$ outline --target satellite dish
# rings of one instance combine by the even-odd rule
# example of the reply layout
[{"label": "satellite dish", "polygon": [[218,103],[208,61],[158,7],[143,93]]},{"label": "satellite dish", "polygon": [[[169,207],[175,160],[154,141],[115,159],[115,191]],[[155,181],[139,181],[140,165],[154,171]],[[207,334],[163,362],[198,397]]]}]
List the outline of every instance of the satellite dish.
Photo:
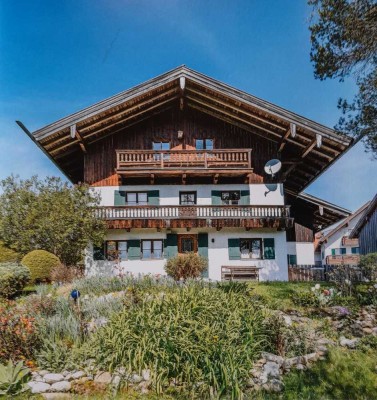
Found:
[{"label": "satellite dish", "polygon": [[280,160],[276,159],[271,159],[273,160],[269,160],[265,165],[264,169],[266,173],[267,174],[272,176],[273,178],[275,174],[279,172],[282,166],[282,164]]}]

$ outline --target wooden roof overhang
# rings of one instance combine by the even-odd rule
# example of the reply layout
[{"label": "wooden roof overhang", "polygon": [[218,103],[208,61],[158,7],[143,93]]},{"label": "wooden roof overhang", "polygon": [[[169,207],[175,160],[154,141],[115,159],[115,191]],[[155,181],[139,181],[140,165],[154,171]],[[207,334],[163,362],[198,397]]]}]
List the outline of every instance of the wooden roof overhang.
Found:
[{"label": "wooden roof overhang", "polygon": [[[297,220],[307,217],[311,219],[309,223],[313,228],[315,232],[322,230],[343,219],[349,217],[352,213],[350,210],[340,207],[334,204],[306,193],[301,193],[298,195],[292,192],[286,191],[289,203],[291,206],[292,216]],[[298,209],[301,214],[298,219],[296,213]]]},{"label": "wooden roof overhang", "polygon": [[55,122],[30,134],[20,122],[22,127],[36,143],[65,174],[72,182],[84,180],[82,175],[84,159],[83,155],[91,144],[106,137],[173,107],[186,107],[197,110],[243,129],[254,135],[258,135],[275,143],[276,147],[276,156],[283,161],[283,168],[281,172],[281,180],[285,183],[285,187],[295,193],[301,192],[353,144],[353,138],[340,134],[329,128],[194,71],[184,65],[144,83]]}]

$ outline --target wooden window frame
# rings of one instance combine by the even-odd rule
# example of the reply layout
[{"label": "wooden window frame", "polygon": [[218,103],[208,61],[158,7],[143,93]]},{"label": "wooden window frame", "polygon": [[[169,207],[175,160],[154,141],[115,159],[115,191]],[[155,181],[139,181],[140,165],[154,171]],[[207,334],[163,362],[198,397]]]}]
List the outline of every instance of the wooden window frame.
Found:
[{"label": "wooden window frame", "polygon": [[[263,239],[261,238],[240,238],[240,259],[243,260],[263,260],[264,258],[264,250]],[[252,253],[250,245],[249,246],[249,257],[243,257],[242,254],[241,243],[243,240],[252,242],[253,241],[259,241],[260,243],[260,257],[258,258],[252,258],[251,255]]]},{"label": "wooden window frame", "polygon": [[[220,192],[220,197],[222,204],[229,205],[240,205],[241,199],[241,190],[225,190]],[[232,192],[238,192],[239,194],[239,199],[237,200],[237,204],[232,204],[224,203],[224,200],[222,199],[223,193],[230,193]],[[231,199],[230,201],[232,201]]]},{"label": "wooden window frame", "polygon": [[128,195],[131,194],[136,194],[136,201],[135,205],[139,205],[139,194],[145,194],[146,196],[146,204],[141,204],[144,205],[148,205],[148,191],[126,191],[125,194],[125,201],[126,205],[129,205],[128,199]]},{"label": "wooden window frame", "polygon": [[[140,242],[140,247],[141,259],[144,260],[159,260],[164,258],[164,240],[162,239],[141,239]],[[149,258],[145,258],[143,252],[143,242],[147,242],[147,241],[151,242],[151,257]],[[154,242],[158,242],[157,241],[161,242],[161,257],[154,257]]]},{"label": "wooden window frame", "polygon": [[[179,194],[179,204],[185,206],[197,205],[197,191],[180,191]],[[194,194],[194,204],[182,204],[181,197],[182,194],[186,194],[186,195],[190,194]]]},{"label": "wooden window frame", "polygon": [[[118,259],[121,261],[126,261],[129,259],[128,256],[128,252],[129,250],[128,245],[128,241],[126,240],[107,240],[106,239],[104,248],[105,250],[105,260],[110,261],[114,261],[118,260]],[[127,244],[127,249],[126,254],[127,252],[127,256],[125,259],[119,259],[119,251],[119,242],[126,242]],[[108,249],[108,244],[109,242],[113,242],[116,244],[116,248],[117,258],[113,258],[111,259],[109,258]]]},{"label": "wooden window frame", "polygon": [[182,252],[182,239],[184,239],[191,238],[193,241],[193,248],[194,248],[193,252],[196,253],[198,252],[198,235],[196,234],[178,234],[178,253],[181,254],[186,254]]}]

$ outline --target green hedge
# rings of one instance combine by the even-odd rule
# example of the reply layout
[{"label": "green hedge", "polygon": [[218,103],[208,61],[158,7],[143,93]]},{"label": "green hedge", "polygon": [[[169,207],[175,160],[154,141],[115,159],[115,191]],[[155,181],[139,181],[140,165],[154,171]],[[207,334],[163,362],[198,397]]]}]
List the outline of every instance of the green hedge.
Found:
[{"label": "green hedge", "polygon": [[5,246],[3,242],[0,241],[0,263],[9,262],[14,262],[19,261],[20,257],[21,258],[19,254],[15,251]]},{"label": "green hedge", "polygon": [[30,270],[26,267],[16,263],[0,263],[0,296],[7,298],[11,297],[24,288],[30,279]]},{"label": "green hedge", "polygon": [[44,282],[50,280],[50,276],[52,269],[60,265],[60,261],[58,257],[51,253],[47,251],[43,250],[34,250],[24,256],[21,262],[21,264],[29,268],[31,275],[31,279],[33,283]]}]

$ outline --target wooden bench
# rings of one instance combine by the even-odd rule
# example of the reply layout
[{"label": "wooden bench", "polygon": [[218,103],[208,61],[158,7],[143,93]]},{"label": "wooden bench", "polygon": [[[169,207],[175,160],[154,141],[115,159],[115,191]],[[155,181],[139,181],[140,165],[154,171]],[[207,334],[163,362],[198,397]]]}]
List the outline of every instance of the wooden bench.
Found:
[{"label": "wooden bench", "polygon": [[248,280],[259,281],[259,270],[260,268],[252,266],[222,266],[222,281],[239,281]]}]

